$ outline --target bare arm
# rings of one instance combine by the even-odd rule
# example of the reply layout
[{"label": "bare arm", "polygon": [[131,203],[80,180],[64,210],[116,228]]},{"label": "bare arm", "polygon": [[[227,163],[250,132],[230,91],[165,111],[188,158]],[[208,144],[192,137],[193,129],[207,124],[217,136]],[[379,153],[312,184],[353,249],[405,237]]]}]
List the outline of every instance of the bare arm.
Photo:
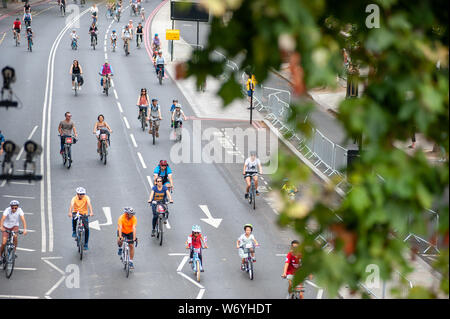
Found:
[{"label": "bare arm", "polygon": [[87,202],[88,206],[88,209],[90,209],[90,213],[91,212],[89,216],[93,217],[91,216],[95,215],[93,214],[93,210],[90,199],[89,198]]},{"label": "bare arm", "polygon": [[283,270],[282,277],[286,277],[286,274],[289,264],[287,263],[286,262],[283,268]]},{"label": "bare arm", "polygon": [[24,216],[20,216],[21,219],[23,224],[23,230],[24,228],[23,234],[26,235],[27,233],[27,224],[25,219]]},{"label": "bare arm", "polygon": [[74,73],[73,72],[73,63],[70,68],[70,74]]},{"label": "bare arm", "polygon": [[105,125],[110,132],[111,134],[112,132],[112,131],[109,125],[105,122]]},{"label": "bare arm", "polygon": [[148,202],[150,203],[152,200],[154,195],[154,191],[152,190],[150,194],[150,196]]},{"label": "bare arm", "polygon": [[72,217],[73,207],[73,201],[71,201],[71,202],[68,215],[70,217]]},{"label": "bare arm", "polygon": [[169,200],[172,204],[173,201],[170,194],[169,190],[166,190],[166,194],[169,199]]},{"label": "bare arm", "polygon": [[96,134],[97,128],[97,121],[94,126],[93,133],[94,134]]},{"label": "bare arm", "polygon": [[4,221],[6,218],[6,216],[2,216],[2,217],[0,221],[0,227],[1,231],[4,231],[3,225]]},{"label": "bare arm", "polygon": [[78,137],[77,131],[75,125],[73,125],[73,131],[75,135],[75,137]]}]

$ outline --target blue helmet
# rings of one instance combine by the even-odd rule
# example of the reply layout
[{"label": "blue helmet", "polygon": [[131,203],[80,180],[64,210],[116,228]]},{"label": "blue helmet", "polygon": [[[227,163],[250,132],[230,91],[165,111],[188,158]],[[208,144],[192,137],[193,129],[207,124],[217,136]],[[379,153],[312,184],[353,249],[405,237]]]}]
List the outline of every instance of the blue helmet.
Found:
[{"label": "blue helmet", "polygon": [[192,228],[192,232],[196,232],[201,233],[201,227],[198,225],[193,225]]}]

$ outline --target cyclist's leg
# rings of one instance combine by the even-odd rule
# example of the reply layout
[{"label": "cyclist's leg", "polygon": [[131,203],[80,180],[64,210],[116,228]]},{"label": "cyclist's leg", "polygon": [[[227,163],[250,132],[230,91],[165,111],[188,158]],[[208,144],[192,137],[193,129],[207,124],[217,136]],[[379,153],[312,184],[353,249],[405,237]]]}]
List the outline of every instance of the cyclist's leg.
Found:
[{"label": "cyclist's leg", "polygon": [[158,216],[158,213],[156,211],[156,205],[154,204],[152,204],[153,219],[152,220],[152,229],[155,230],[156,228],[156,224]]},{"label": "cyclist's leg", "polygon": [[15,247],[19,246],[18,245],[18,236],[17,232],[19,231],[19,227],[17,226],[16,226],[12,228],[12,232],[13,231],[17,233],[13,236],[13,242]]},{"label": "cyclist's leg", "polygon": [[255,190],[258,190],[258,176],[256,173],[253,177],[253,179],[255,182]]},{"label": "cyclist's leg", "polygon": [[[130,253],[130,260],[133,261],[134,257],[135,248],[134,245],[133,241],[130,245],[129,243]],[[129,241],[130,240],[134,239],[133,238],[133,233],[130,233]]]},{"label": "cyclist's leg", "polygon": [[88,217],[87,215],[83,215],[83,221],[85,232],[85,243],[86,247],[88,245],[89,237],[89,226]]},{"label": "cyclist's leg", "polygon": [[245,179],[247,185],[246,189],[246,193],[248,193],[251,185],[250,178],[251,178],[250,176],[246,176]]},{"label": "cyclist's leg", "polygon": [[289,295],[293,292],[292,289],[292,287],[293,275],[287,275],[287,277],[286,277],[288,281],[289,285],[288,287],[288,291]]},{"label": "cyclist's leg", "polygon": [[72,87],[74,87],[75,83],[74,84],[75,80],[75,76],[76,75],[72,74]]},{"label": "cyclist's leg", "polygon": [[72,229],[73,233],[76,233],[76,228],[77,220],[75,218],[75,214],[77,213],[72,213]]},{"label": "cyclist's leg", "polygon": [[67,135],[62,135],[60,138],[60,152],[62,153],[64,149],[64,144],[66,136]]},{"label": "cyclist's leg", "polygon": [[[0,258],[3,255],[4,249],[6,245],[8,237],[9,234],[7,232],[3,232],[2,235],[2,244],[0,250]],[[9,228],[4,227],[4,228],[9,230]]]}]

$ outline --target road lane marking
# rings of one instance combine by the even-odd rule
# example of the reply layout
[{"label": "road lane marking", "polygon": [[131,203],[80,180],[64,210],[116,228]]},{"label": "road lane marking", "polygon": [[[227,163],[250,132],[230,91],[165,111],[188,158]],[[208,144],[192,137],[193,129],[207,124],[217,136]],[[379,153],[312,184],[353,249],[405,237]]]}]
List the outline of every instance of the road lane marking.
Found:
[{"label": "road lane marking", "polygon": [[33,182],[29,183],[31,182],[17,182],[11,181],[13,182],[9,182],[12,184],[19,185],[25,185],[34,186],[37,185]]},{"label": "road lane marking", "polygon": [[204,293],[206,289],[203,288],[202,290],[201,288],[196,298],[197,299],[202,299]]},{"label": "road lane marking", "polygon": [[177,269],[177,272],[180,272],[183,268],[186,262],[188,261],[189,257],[190,256],[184,256],[180,264]]},{"label": "road lane marking", "polygon": [[140,152],[137,152],[137,154],[141,162],[142,167],[145,169],[148,167],[146,166],[142,156]]},{"label": "road lane marking", "polygon": [[191,282],[201,289],[206,289],[201,285],[199,284],[191,278],[182,272],[177,272],[177,273]]},{"label": "road lane marking", "polygon": [[124,115],[123,119],[128,130],[129,128],[130,130],[130,126],[128,121],[126,117]]},{"label": "road lane marking", "polygon": [[149,184],[151,188],[153,188],[153,184],[151,180],[150,176],[147,176],[147,179]]},{"label": "road lane marking", "polygon": [[3,181],[0,186],[0,187],[4,187],[6,183],[6,180],[3,180]]},{"label": "road lane marking", "polygon": [[[46,259],[41,258],[42,260],[53,268],[57,271],[64,276],[65,276],[65,272],[64,272],[55,265]],[[49,295],[49,293],[46,293],[46,295]]]},{"label": "road lane marking", "polygon": [[167,229],[171,229],[171,226],[168,220],[167,221],[166,225]]},{"label": "road lane marking", "polygon": [[2,38],[0,39],[0,43],[1,45],[6,35],[6,32],[4,32]]},{"label": "road lane marking", "polygon": [[168,253],[169,256],[188,256],[188,254],[184,253]]},{"label": "road lane marking", "polygon": [[66,275],[62,276],[58,282],[48,291],[44,294],[47,296],[49,296],[62,282],[66,277],[64,276]]},{"label": "road lane marking", "polygon": [[114,89],[114,82],[111,78],[111,85]]},{"label": "road lane marking", "polygon": [[60,32],[53,43],[49,54],[47,68],[47,75],[43,109],[42,116],[41,147],[47,151],[42,153],[41,164],[41,171],[44,175],[44,160],[46,156],[46,177],[42,179],[41,186],[41,192],[40,196],[41,204],[41,216],[42,252],[46,252],[46,234],[45,211],[45,206],[44,202],[45,198],[45,178],[47,181],[47,209],[49,233],[49,252],[53,251],[53,224],[51,198],[51,176],[50,172],[51,168],[50,161],[50,151],[51,147],[50,140],[50,126],[52,103],[53,88],[54,66],[56,51],[63,36],[66,31],[85,14],[90,10],[86,9],[75,17],[69,22],[65,26]]},{"label": "road lane marking", "polygon": [[[38,125],[36,125],[33,129],[29,136],[28,135],[27,141],[30,140],[33,135],[37,129],[38,127]],[[16,158],[16,160],[17,162],[20,158],[24,150],[24,146],[22,146],[18,155]]]},{"label": "road lane marking", "polygon": [[118,99],[117,91],[114,89],[114,94],[116,99]]},{"label": "road lane marking", "polygon": [[117,101],[117,105],[119,109],[120,112],[123,113],[123,110],[121,106],[120,102]]},{"label": "road lane marking", "polygon": [[34,271],[38,269],[36,268],[26,268],[14,267],[14,270],[19,270],[30,271]]},{"label": "road lane marking", "polygon": [[13,198],[28,199],[35,199],[35,197],[20,196],[10,195],[1,195],[4,197],[9,198]]},{"label": "road lane marking", "polygon": [[132,141],[134,147],[137,148],[138,146],[135,139],[133,134],[130,134],[130,137]]},{"label": "road lane marking", "polygon": [[34,252],[35,250],[34,249],[30,249],[26,248],[16,247],[16,250],[23,251]]},{"label": "road lane marking", "polygon": [[10,295],[0,295],[0,298],[12,298],[17,299],[15,298],[20,299],[39,299],[39,297],[37,296],[26,296]]}]

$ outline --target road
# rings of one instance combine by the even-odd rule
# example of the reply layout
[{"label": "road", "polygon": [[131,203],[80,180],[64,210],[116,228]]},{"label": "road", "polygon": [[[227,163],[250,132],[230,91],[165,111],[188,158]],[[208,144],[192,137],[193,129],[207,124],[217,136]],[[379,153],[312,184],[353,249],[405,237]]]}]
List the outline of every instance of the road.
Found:
[{"label": "road", "polygon": [[[27,52],[24,41],[16,48],[9,27],[15,16],[0,20],[0,35],[6,32],[5,39],[0,45],[0,67],[8,65],[16,69],[17,82],[12,85],[21,107],[17,109],[0,109],[0,128],[6,137],[21,145],[30,137],[43,146],[43,155],[37,158],[37,166],[44,177],[43,182],[27,184],[22,182],[0,183],[0,210],[5,209],[12,198],[18,199],[25,213],[30,232],[19,239],[18,258],[13,276],[8,280],[0,273],[0,298],[224,298],[286,298],[287,282],[280,277],[290,241],[296,237],[290,229],[279,229],[276,225],[277,213],[268,202],[264,187],[254,212],[244,200],[244,186],[241,163],[195,163],[174,161],[176,146],[169,138],[169,107],[174,97],[178,98],[187,116],[194,118],[194,112],[170,78],[159,86],[146,48],[137,49],[133,41],[130,56],[125,56],[121,47],[112,53],[104,37],[114,28],[119,32],[128,19],[129,7],[123,14],[120,24],[105,19],[105,5],[99,5],[99,44],[95,51],[89,47],[88,26],[91,20],[88,10],[90,2],[79,10],[80,22],[65,29],[67,18],[58,16],[59,11],[53,2],[32,7],[35,13],[32,25],[35,33],[33,52]],[[147,203],[151,187],[149,178],[160,159],[167,159],[174,172],[174,204],[169,207],[171,214],[164,242],[161,247],[150,235],[152,213]],[[67,215],[70,201],[79,185],[85,187],[93,205],[95,215],[89,219],[101,223],[100,230],[91,228],[89,246],[84,258],[80,262],[71,233],[71,221]],[[137,212],[139,245],[136,249],[135,268],[127,279],[117,255],[116,223],[124,206],[133,206]],[[135,103],[141,87],[147,87],[150,97],[157,97],[162,108],[163,119],[159,138],[153,146],[149,134],[140,130]],[[209,249],[204,252],[205,269],[200,283],[196,284],[185,258],[184,242],[193,224],[199,224],[208,239]],[[255,280],[251,281],[239,269],[239,259],[235,243],[246,223],[254,224],[254,234],[261,246],[257,252]],[[80,139],[72,148],[74,161],[69,171],[62,165],[57,128],[66,111],[71,111]],[[103,114],[113,131],[107,166],[101,163],[96,152],[96,141],[92,131],[98,114]],[[247,122],[224,121],[186,121],[185,128],[189,135],[199,122],[203,131],[209,128],[249,128]],[[106,57],[114,69],[112,94],[106,96],[101,92],[98,73]],[[84,71],[85,85],[76,97],[72,92],[69,71],[73,59],[78,59]],[[207,217],[200,205],[206,205],[213,217],[223,219],[217,229],[200,219]],[[78,52],[70,49],[69,31],[76,28],[80,36]],[[307,285],[306,298],[327,297],[313,287]],[[161,1],[149,0],[144,6],[148,17]],[[15,160],[16,169],[21,169],[24,153]],[[271,180],[269,175],[263,175],[262,187]],[[110,210],[113,224],[106,222]],[[203,148],[209,141],[204,140],[198,143]],[[197,157],[194,149],[191,162]],[[235,150],[242,157],[244,150]],[[144,25],[150,26],[149,18]]]}]

